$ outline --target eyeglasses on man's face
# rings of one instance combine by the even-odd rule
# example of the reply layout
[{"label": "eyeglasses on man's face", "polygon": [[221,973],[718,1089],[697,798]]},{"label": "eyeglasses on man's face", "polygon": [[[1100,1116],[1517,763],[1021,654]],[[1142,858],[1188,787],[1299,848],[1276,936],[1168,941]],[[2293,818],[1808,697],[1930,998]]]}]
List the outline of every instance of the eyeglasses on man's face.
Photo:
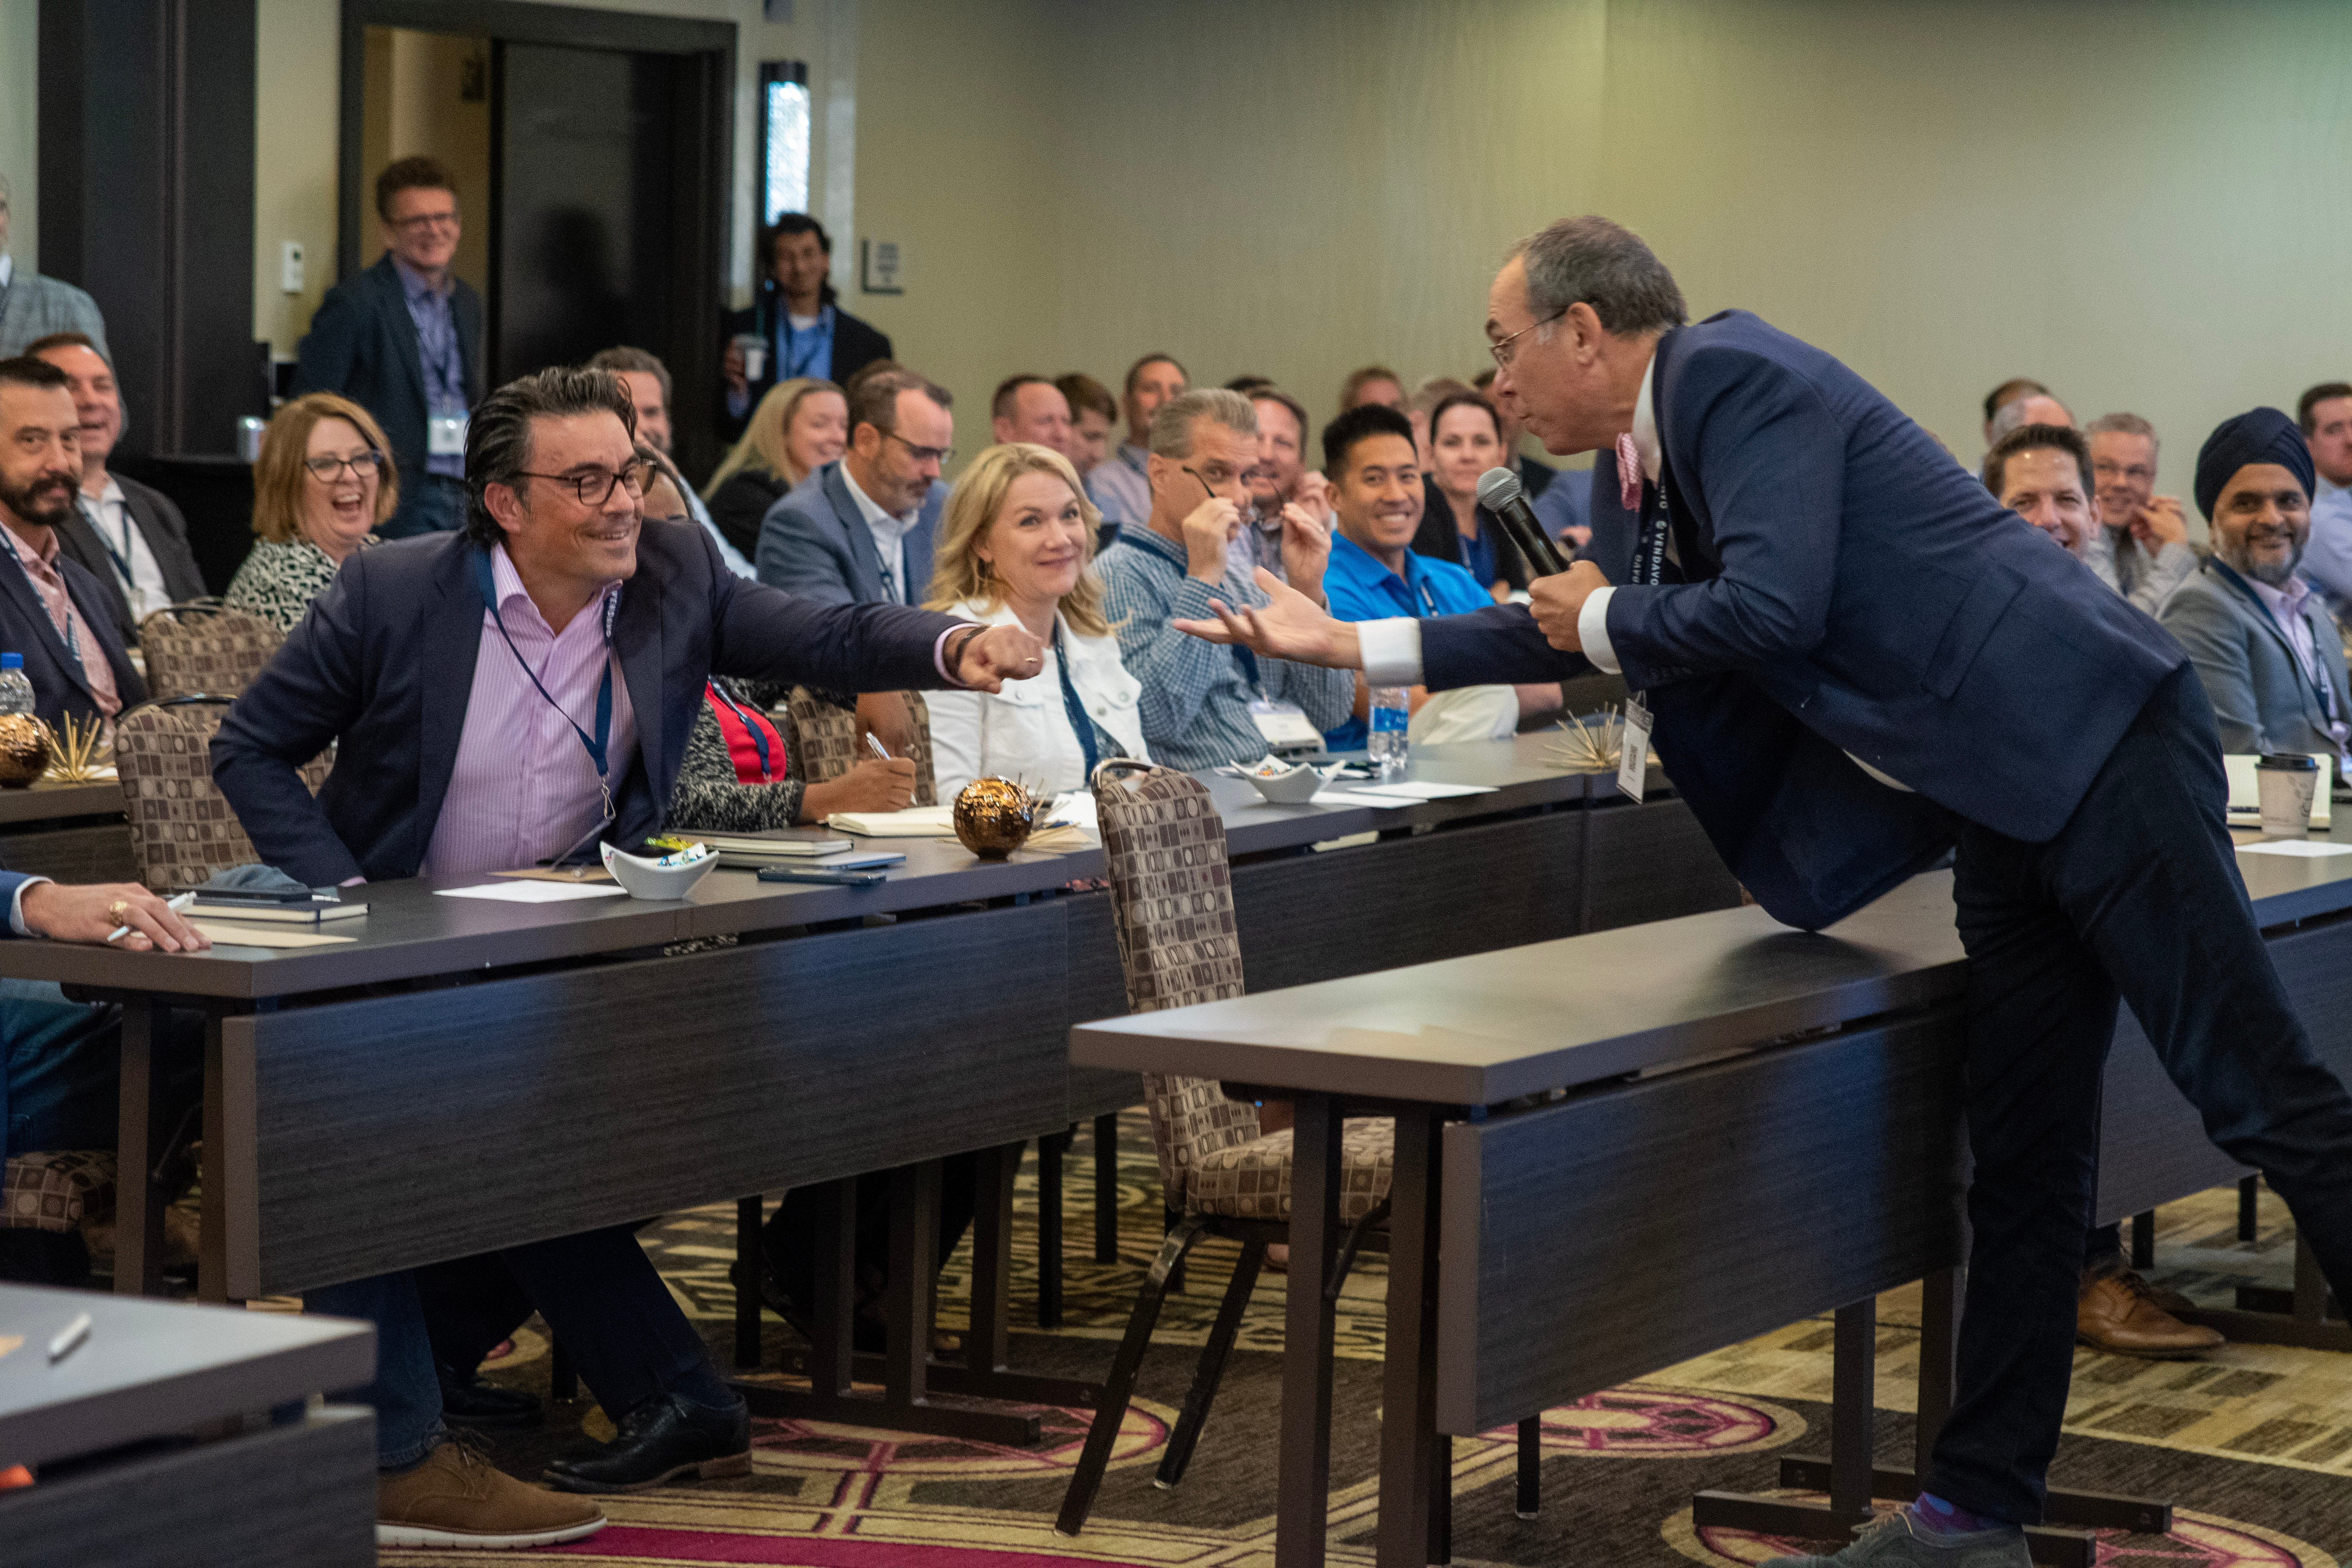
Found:
[{"label": "eyeglasses on man's face", "polygon": [[459,214],[453,208],[439,212],[416,215],[393,222],[391,226],[404,233],[413,235],[436,228],[457,229],[459,224]]},{"label": "eyeglasses on man's face", "polygon": [[1500,369],[1508,370],[1516,356],[1517,340],[1539,327],[1559,320],[1566,314],[1568,306],[1489,345],[1490,353]]},{"label": "eyeglasses on man's face", "polygon": [[944,466],[952,460],[955,448],[922,446],[910,442],[894,430],[883,432],[887,438],[899,442],[918,463],[935,462]]},{"label": "eyeglasses on man's face", "polygon": [[383,454],[372,449],[347,457],[321,456],[305,458],[303,467],[312,477],[325,483],[335,483],[347,472],[356,478],[374,477],[379,474],[384,461]]},{"label": "eyeglasses on man's face", "polygon": [[539,479],[572,487],[584,507],[597,507],[604,504],[616,484],[624,486],[631,496],[642,498],[655,473],[654,464],[639,460],[625,466],[617,472],[593,468],[559,475],[522,472],[516,476],[522,479]]}]

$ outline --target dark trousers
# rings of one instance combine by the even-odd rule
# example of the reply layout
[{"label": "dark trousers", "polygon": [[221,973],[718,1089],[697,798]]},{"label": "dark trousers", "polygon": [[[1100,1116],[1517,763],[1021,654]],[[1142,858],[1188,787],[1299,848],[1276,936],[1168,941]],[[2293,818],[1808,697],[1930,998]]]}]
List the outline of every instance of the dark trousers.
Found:
[{"label": "dark trousers", "polygon": [[[814,1262],[819,1236],[818,1188],[790,1191],[763,1230],[764,1247],[778,1286],[796,1305],[807,1310],[814,1301]],[[868,1173],[857,1179],[856,1279],[861,1310],[878,1303],[888,1279],[889,1172]],[[947,1157],[941,1163],[938,1263],[943,1266],[956,1249],[976,1210],[977,1157],[970,1153]]]},{"label": "dark trousers", "polygon": [[1937,1442],[1926,1489],[1972,1511],[2017,1522],[2038,1522],[2070,1380],[2079,1280],[2092,1214],[2102,1072],[2122,999],[2128,1002],[2166,1068],[2222,1151],[2266,1173],[2341,1297],[2352,1287],[2352,1096],[2316,1056],[2274,973],[2235,868],[2216,726],[2200,682],[2186,666],[2154,692],[2063,829],[2046,844],[2021,844],[1971,824],[1959,824],[1955,875],[1958,930],[1969,955],[1967,1114],[1975,1169],[1968,1201],[1973,1233],[1954,1406]]},{"label": "dark trousers", "polygon": [[401,477],[401,492],[395,511],[377,531],[386,540],[442,531],[457,531],[464,527],[469,502],[463,480],[449,476],[420,472]]}]

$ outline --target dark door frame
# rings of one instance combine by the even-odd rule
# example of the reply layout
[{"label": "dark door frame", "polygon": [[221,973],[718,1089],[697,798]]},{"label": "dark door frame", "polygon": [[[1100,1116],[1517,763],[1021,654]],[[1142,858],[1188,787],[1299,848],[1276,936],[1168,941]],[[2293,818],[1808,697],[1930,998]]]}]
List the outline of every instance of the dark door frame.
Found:
[{"label": "dark door frame", "polygon": [[362,169],[365,33],[369,27],[392,27],[491,40],[685,57],[690,64],[680,83],[680,126],[669,220],[677,248],[676,268],[683,319],[708,323],[690,343],[641,345],[663,354],[674,376],[672,416],[683,460],[709,425],[709,388],[718,385],[719,322],[732,216],[731,182],[738,31],[734,23],[539,4],[531,0],[342,0],[340,61],[338,277],[347,279],[372,259],[367,207],[375,171]]}]

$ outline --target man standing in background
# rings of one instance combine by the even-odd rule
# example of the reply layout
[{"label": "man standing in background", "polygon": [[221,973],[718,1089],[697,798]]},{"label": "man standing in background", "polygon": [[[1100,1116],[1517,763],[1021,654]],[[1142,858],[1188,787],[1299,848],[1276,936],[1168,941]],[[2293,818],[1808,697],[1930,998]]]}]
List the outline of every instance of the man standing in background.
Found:
[{"label": "man standing in background", "polygon": [[458,530],[467,517],[464,458],[468,412],[483,397],[483,306],[478,293],[451,270],[462,227],[454,182],[438,162],[414,156],[393,163],[377,177],[376,202],[385,254],[376,264],[328,290],[299,347],[295,393],[338,392],[366,408],[382,426],[398,470],[399,505],[379,533],[387,538]]},{"label": "man standing in background", "polygon": [[36,340],[61,331],[83,332],[106,354],[103,318],[91,296],[77,287],[17,267],[9,250],[11,188],[5,174],[0,174],[0,359],[19,355]]},{"label": "man standing in background", "polygon": [[717,423],[720,435],[730,441],[740,437],[761,396],[773,384],[796,378],[828,379],[845,387],[865,366],[894,357],[890,339],[870,324],[841,309],[828,276],[833,242],[822,224],[807,214],[785,214],[761,236],[760,255],[766,267],[754,302],[743,310],[727,313],[722,326],[727,338],[722,362],[723,392]]},{"label": "man standing in background", "polygon": [[1151,514],[1152,501],[1148,472],[1150,434],[1153,416],[1161,405],[1189,390],[1189,374],[1180,363],[1165,353],[1150,353],[1136,362],[1126,375],[1123,402],[1129,430],[1128,441],[1092,471],[1087,481],[1088,493],[1108,529],[1143,523]]}]

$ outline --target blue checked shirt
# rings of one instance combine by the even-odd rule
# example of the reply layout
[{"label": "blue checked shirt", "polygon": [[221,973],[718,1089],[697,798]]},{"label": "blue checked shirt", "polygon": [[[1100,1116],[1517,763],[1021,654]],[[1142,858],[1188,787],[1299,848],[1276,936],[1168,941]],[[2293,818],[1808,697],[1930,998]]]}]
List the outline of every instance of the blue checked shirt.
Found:
[{"label": "blue checked shirt", "polygon": [[1243,651],[1200,640],[1171,626],[1175,619],[1213,619],[1212,597],[1233,606],[1262,607],[1270,601],[1263,590],[1229,572],[1216,586],[1188,577],[1186,550],[1139,523],[1122,530],[1119,542],[1097,563],[1107,589],[1106,613],[1118,639],[1121,663],[1141,684],[1139,705],[1143,733],[1156,762],[1181,770],[1205,769],[1229,763],[1255,763],[1268,752],[1247,705],[1257,695],[1297,704],[1316,729],[1328,731],[1347,721],[1353,704],[1355,674],[1269,658],[1255,659],[1258,684],[1253,685]]}]

